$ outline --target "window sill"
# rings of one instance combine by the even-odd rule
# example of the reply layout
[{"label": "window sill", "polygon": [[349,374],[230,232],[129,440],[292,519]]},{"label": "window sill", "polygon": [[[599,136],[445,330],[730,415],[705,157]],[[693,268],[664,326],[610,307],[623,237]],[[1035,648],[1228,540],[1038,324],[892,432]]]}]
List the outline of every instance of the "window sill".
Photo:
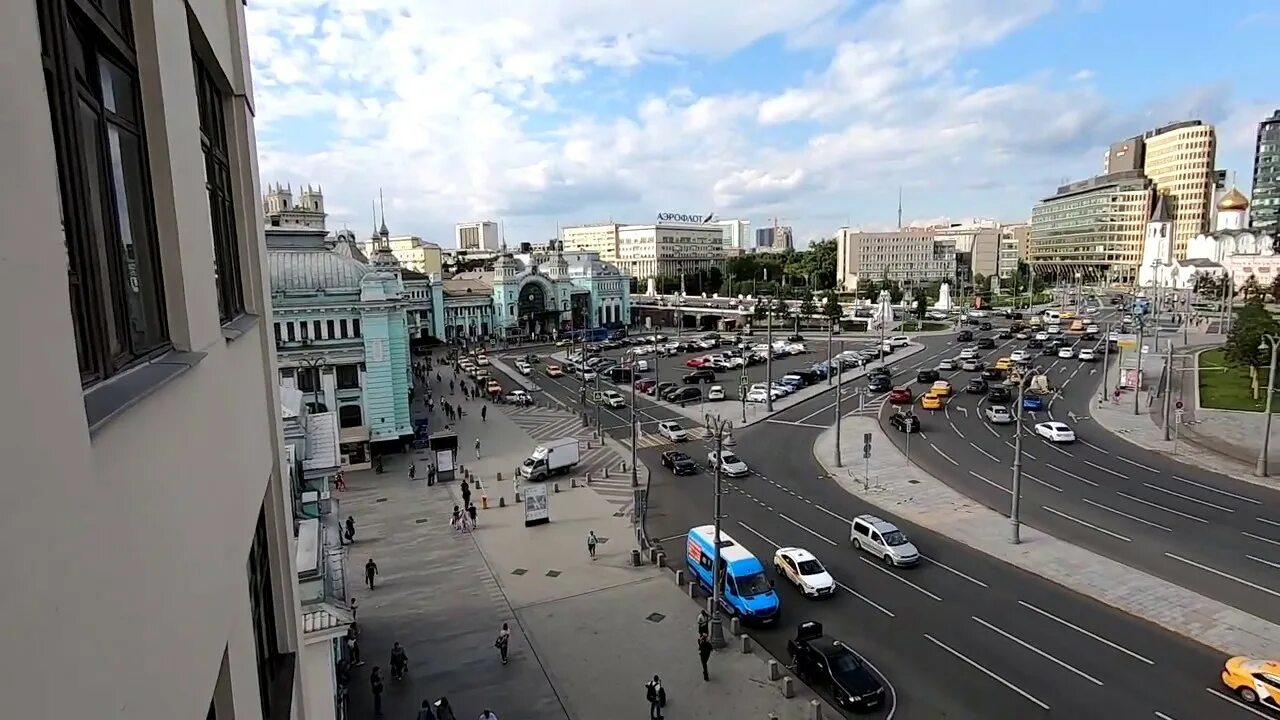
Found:
[{"label": "window sill", "polygon": [[88,429],[91,437],[112,420],[202,361],[207,355],[202,352],[184,352],[175,350],[88,389],[83,394]]},{"label": "window sill", "polygon": [[246,313],[244,313],[222,325],[221,331],[224,338],[227,342],[231,342],[239,338],[258,323],[260,316]]}]

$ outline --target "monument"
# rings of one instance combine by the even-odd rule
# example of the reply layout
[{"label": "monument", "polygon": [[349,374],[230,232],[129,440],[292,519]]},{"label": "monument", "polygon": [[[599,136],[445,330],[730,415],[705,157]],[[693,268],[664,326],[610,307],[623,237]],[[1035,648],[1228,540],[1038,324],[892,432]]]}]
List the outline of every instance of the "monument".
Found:
[{"label": "monument", "polygon": [[872,327],[877,328],[887,327],[894,322],[894,314],[891,297],[890,293],[886,290],[881,290],[878,297],[876,309],[873,311],[872,322]]},{"label": "monument", "polygon": [[940,284],[939,295],[939,299],[933,306],[934,309],[945,311],[950,311],[954,308],[950,290],[950,285],[946,281]]},{"label": "monument", "polygon": [[657,295],[656,278],[650,277],[647,281],[646,296],[650,297],[654,297]]}]

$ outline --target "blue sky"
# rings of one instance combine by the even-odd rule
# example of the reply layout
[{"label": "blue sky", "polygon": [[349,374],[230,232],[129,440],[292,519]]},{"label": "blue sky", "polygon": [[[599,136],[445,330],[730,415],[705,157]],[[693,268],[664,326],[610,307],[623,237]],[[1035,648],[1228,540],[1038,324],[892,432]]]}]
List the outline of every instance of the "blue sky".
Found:
[{"label": "blue sky", "polygon": [[322,183],[334,227],[370,228],[370,201],[384,188],[391,229],[450,245],[455,221],[502,219],[509,242],[547,240],[559,226],[600,221],[647,222],[659,211],[700,212],[794,225],[801,240],[829,236],[842,224],[874,228],[893,225],[900,185],[908,220],[973,217],[1024,220],[1034,202],[1062,182],[1098,173],[1106,143],[1176,119],[1199,118],[1218,126],[1220,168],[1236,171],[1247,192],[1256,124],[1280,105],[1280,52],[1264,52],[1280,34],[1280,1],[1238,0],[1224,14],[1211,4],[1181,0],[810,0],[793,6],[760,0],[653,0],[544,0],[536,4],[477,0],[464,4],[419,0],[254,0],[248,7],[263,182]]}]

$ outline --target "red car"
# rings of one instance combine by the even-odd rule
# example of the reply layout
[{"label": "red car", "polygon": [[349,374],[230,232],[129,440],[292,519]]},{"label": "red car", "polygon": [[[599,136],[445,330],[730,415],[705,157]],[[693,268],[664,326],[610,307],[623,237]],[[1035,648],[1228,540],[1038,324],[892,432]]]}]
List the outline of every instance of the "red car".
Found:
[{"label": "red car", "polygon": [[913,395],[911,389],[906,387],[899,387],[891,390],[888,396],[888,402],[894,405],[909,404],[913,403]]},{"label": "red car", "polygon": [[657,382],[655,378],[646,378],[635,381],[634,386],[637,391],[643,393],[648,394],[652,393],[653,388]]},{"label": "red car", "polygon": [[695,368],[701,368],[707,361],[707,357],[695,357],[690,359],[685,362],[686,367]]}]

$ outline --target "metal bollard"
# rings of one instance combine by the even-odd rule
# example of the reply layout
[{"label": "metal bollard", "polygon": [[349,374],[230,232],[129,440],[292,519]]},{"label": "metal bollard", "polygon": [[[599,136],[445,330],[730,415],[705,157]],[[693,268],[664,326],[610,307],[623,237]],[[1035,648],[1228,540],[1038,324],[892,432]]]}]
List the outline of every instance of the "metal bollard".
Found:
[{"label": "metal bollard", "polygon": [[747,654],[752,653],[750,636],[743,633],[740,637],[741,646],[740,649],[742,654]]},{"label": "metal bollard", "polygon": [[522,501],[521,493],[517,490],[514,494],[514,502],[518,503]]},{"label": "metal bollard", "polygon": [[675,574],[675,583],[679,586],[684,584],[684,570],[680,569],[677,569],[674,574]]},{"label": "metal bollard", "polygon": [[740,619],[736,617],[731,618],[730,625],[730,630],[733,635],[741,635],[742,633]]},{"label": "metal bollard", "polygon": [[688,594],[690,598],[697,598],[697,583],[691,582],[687,586],[688,590]]},{"label": "metal bollard", "polygon": [[489,509],[489,503],[487,495],[481,495],[481,509]]},{"label": "metal bollard", "polygon": [[505,496],[499,496],[499,500],[498,507],[502,508],[506,506],[505,500]]},{"label": "metal bollard", "polygon": [[502,479],[502,475],[499,471],[497,474],[496,472],[496,482],[501,482],[503,478]]},{"label": "metal bollard", "polygon": [[823,715],[821,703],[817,699],[809,701],[809,711],[808,716],[809,720],[822,720]]},{"label": "metal bollard", "polygon": [[627,470],[627,465],[626,461],[622,461],[619,463],[620,467],[620,472],[626,472]]},{"label": "metal bollard", "polygon": [[576,478],[571,478],[571,488],[575,488],[577,487]]},{"label": "metal bollard", "polygon": [[604,478],[609,478],[610,474],[609,467],[606,465],[603,470],[603,474]]},{"label": "metal bollard", "polygon": [[661,567],[665,567],[665,553],[659,552],[656,556],[655,561],[655,565]]},{"label": "metal bollard", "polygon": [[642,565],[642,558],[639,549],[631,549],[631,565],[637,567]]},{"label": "metal bollard", "polygon": [[591,475],[590,471],[589,471],[585,473],[585,484],[590,487],[591,481]]},{"label": "metal bollard", "polygon": [[792,676],[787,676],[782,678],[781,691],[784,698],[792,698],[795,696],[794,683]]},{"label": "metal bollard", "polygon": [[650,547],[649,550],[649,562],[656,562],[657,555],[659,551],[659,547]]},{"label": "metal bollard", "polygon": [[555,493],[559,493],[560,491],[559,485],[558,482],[553,484],[553,492]]},{"label": "metal bollard", "polygon": [[781,667],[777,660],[771,659],[767,662],[768,670],[768,676],[770,681],[776,681],[780,679],[782,675],[781,671]]}]

